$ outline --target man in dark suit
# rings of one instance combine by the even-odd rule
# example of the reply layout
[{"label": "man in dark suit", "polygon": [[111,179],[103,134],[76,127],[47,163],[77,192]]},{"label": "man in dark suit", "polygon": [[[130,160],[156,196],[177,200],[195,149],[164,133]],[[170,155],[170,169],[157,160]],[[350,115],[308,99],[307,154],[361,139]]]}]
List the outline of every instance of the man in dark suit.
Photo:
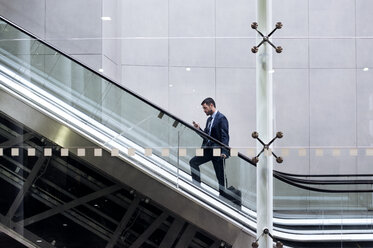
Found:
[{"label": "man in dark suit", "polygon": [[[205,163],[209,161],[212,161],[217,179],[219,184],[219,191],[221,195],[224,190],[224,162],[223,160],[229,156],[229,151],[216,143],[206,138],[203,139],[202,147],[204,150],[204,156],[196,156],[191,159],[189,163],[190,163],[192,174],[192,178],[194,182],[199,183],[201,182],[200,175],[200,165]],[[227,118],[221,113],[216,109],[216,105],[214,100],[210,97],[203,100],[201,104],[203,109],[207,116],[211,116],[207,120],[205,129],[203,131],[200,127],[198,123],[193,122],[194,127],[204,132],[219,141],[228,146],[229,144],[229,126]],[[221,156],[213,156],[213,148],[221,148]]]}]

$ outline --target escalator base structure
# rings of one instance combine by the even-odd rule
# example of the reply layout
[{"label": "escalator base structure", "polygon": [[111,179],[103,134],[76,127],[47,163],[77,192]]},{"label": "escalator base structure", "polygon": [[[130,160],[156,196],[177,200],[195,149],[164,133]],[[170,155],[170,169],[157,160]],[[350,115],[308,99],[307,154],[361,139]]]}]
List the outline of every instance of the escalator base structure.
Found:
[{"label": "escalator base structure", "polygon": [[[91,167],[95,171],[103,177],[108,178],[130,191],[139,192],[141,201],[154,202],[155,206],[163,210],[163,216],[157,216],[167,222],[167,217],[177,220],[179,224],[179,228],[184,228],[181,237],[185,233],[186,240],[180,240],[185,243],[192,243],[194,235],[203,233],[207,236],[208,244],[212,245],[225,244],[225,247],[229,247],[236,242],[250,242],[250,235],[243,232],[239,225],[233,224],[215,211],[204,206],[198,200],[187,197],[185,193],[181,193],[150,175],[139,170],[117,157],[111,155],[110,152],[103,150],[102,156],[93,156],[94,148],[98,148],[95,144],[84,138],[77,133],[67,127],[29,106],[3,91],[0,91],[0,102],[3,119],[9,119],[16,123],[22,123],[21,127],[33,134],[34,139],[38,137],[38,140],[48,140],[49,147],[53,147],[53,153],[57,153],[57,158],[60,154],[60,149],[64,147],[76,148],[74,149],[69,149],[69,156],[75,157]],[[14,147],[20,146],[24,150],[23,155],[28,150],[23,147],[28,146],[23,139],[24,135],[20,135],[18,143],[14,143]],[[28,232],[27,226],[23,227],[20,221],[18,228],[23,235]],[[85,156],[78,156],[78,149],[85,148],[86,152]],[[106,242],[115,233],[106,233]],[[33,242],[38,245],[33,235],[30,241],[22,241],[25,242]],[[8,228],[16,224],[16,222],[9,220],[10,224]],[[6,216],[2,216],[3,223],[6,223]],[[141,245],[146,243],[146,239],[138,247],[146,247]],[[34,191],[29,190],[25,195],[29,194]],[[127,247],[123,242],[120,247]],[[99,231],[95,230],[93,233],[97,235]],[[62,226],[61,221],[55,220]],[[61,132],[63,132],[63,139],[61,139]],[[2,149],[5,156],[6,149]],[[158,222],[158,226],[161,226],[162,222]],[[189,223],[190,227],[183,227]],[[12,157],[8,148],[9,157]],[[104,234],[100,233],[101,240]],[[62,174],[61,177],[69,177]],[[43,240],[40,236],[37,240]],[[9,199],[8,206],[12,199]],[[171,223],[168,228],[172,228]],[[153,245],[148,247],[155,247],[152,241]],[[84,222],[83,226],[88,225]],[[38,223],[31,222],[35,225]],[[59,214],[69,210],[65,210]],[[60,156],[60,159],[65,159]]]}]

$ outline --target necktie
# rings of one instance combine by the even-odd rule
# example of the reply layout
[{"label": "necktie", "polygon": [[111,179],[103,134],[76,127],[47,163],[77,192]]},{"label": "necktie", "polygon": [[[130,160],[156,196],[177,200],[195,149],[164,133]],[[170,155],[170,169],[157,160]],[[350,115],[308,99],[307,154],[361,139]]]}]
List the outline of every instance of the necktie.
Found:
[{"label": "necktie", "polygon": [[208,127],[208,134],[211,135],[211,129],[213,118],[211,117],[209,118]]}]

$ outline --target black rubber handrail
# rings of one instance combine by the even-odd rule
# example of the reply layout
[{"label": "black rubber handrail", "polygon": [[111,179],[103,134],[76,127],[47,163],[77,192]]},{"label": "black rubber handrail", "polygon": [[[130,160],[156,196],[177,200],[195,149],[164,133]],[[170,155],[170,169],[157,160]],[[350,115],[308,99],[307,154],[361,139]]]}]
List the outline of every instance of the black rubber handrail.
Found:
[{"label": "black rubber handrail", "polygon": [[310,180],[298,178],[290,177],[285,175],[277,174],[275,174],[292,181],[304,184],[311,184],[330,185],[353,185],[372,184],[373,186],[373,180],[358,180],[354,179],[350,180]]},{"label": "black rubber handrail", "polygon": [[[32,38],[40,42],[50,48],[54,50],[88,70],[109,82],[113,84],[122,90],[123,90],[147,104],[170,117],[179,123],[180,123],[207,139],[212,141],[222,147],[226,149],[231,150],[231,148],[219,141],[205,133],[195,128],[190,124],[184,121],[167,111],[157,105],[153,103],[141,96],[117,83],[113,80],[99,73],[93,69],[67,54],[52,45],[26,30],[20,27],[16,24],[10,21],[2,16],[0,16],[0,19],[13,27],[26,34]],[[256,164],[249,158],[241,153],[238,153],[238,157],[239,157],[252,165],[256,166]]]},{"label": "black rubber handrail", "polygon": [[[307,175],[303,175],[297,176],[299,175],[285,173],[277,171],[274,171],[274,175],[278,176],[292,182],[297,183],[305,184],[322,185],[362,185],[364,184],[369,185],[373,185],[373,180],[365,179],[334,179],[324,180],[306,179],[296,178],[299,177],[307,177]],[[340,175],[312,175],[310,176],[319,177],[335,177],[333,176],[340,177],[370,177],[373,175],[367,174],[344,174]]]},{"label": "black rubber handrail", "polygon": [[294,177],[373,177],[373,174],[308,174],[310,175],[304,174],[294,174],[282,172],[275,170],[273,171],[275,172],[284,175]]},{"label": "black rubber handrail", "polygon": [[328,189],[318,188],[308,186],[297,183],[286,177],[278,174],[274,174],[274,177],[281,181],[285,182],[285,183],[293,186],[299,188],[311,191],[319,192],[324,193],[368,193],[373,192],[373,189],[361,190],[347,190],[343,189],[339,190]]},{"label": "black rubber handrail", "polygon": [[[296,178],[299,177],[307,177],[307,175],[300,175],[285,173],[277,171],[274,171],[274,175],[295,183],[307,184],[320,185],[359,185],[368,184],[373,185],[373,180],[365,179],[341,179],[334,179],[324,180],[306,179]],[[366,177],[373,176],[369,174],[347,174],[337,175],[337,177],[347,177],[346,175],[348,175],[348,177]],[[319,177],[334,177],[334,175],[312,175],[310,176]]]}]

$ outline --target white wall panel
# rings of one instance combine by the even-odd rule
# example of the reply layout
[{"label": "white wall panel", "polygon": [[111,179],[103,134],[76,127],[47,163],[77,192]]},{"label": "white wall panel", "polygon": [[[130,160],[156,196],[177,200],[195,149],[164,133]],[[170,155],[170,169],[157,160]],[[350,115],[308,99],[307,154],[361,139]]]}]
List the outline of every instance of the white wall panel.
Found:
[{"label": "white wall panel", "polygon": [[[113,62],[115,66],[121,64],[121,46],[120,39],[117,38],[120,37],[120,33],[121,21],[119,7],[119,0],[106,0],[101,3],[103,4],[102,8],[102,17],[111,17],[111,20],[106,21],[102,21],[102,52],[105,57]],[[121,80],[118,78],[119,82]]]},{"label": "white wall panel", "polygon": [[355,68],[356,66],[355,39],[310,39],[310,68]]},{"label": "white wall panel", "polygon": [[309,44],[307,39],[274,39],[273,42],[275,46],[280,46],[284,49],[282,53],[278,54],[273,49],[273,66],[275,69],[280,68],[309,68]]},{"label": "white wall panel", "polygon": [[357,112],[358,110],[357,116],[358,146],[373,146],[373,70],[366,71],[358,70],[357,73],[357,96],[358,94],[357,103]]},{"label": "white wall panel", "polygon": [[121,32],[122,37],[167,37],[168,33],[168,1],[160,0],[121,0],[121,7],[120,15],[122,19],[121,26],[122,24]]},{"label": "white wall panel", "polygon": [[207,118],[202,109],[201,102],[207,97],[216,97],[215,86],[215,69],[211,68],[190,68],[190,70],[186,67],[170,67],[169,76],[169,87],[168,91],[169,101],[169,110],[177,116],[179,116],[187,122],[192,124],[194,120],[204,127]]},{"label": "white wall panel", "polygon": [[356,0],[309,0],[309,34],[312,38],[312,36],[332,37],[355,37],[355,4]]},{"label": "white wall panel", "polygon": [[356,76],[355,70],[323,69],[314,69],[310,71],[310,146],[356,146]]},{"label": "white wall panel", "polygon": [[284,147],[309,146],[310,139],[309,126],[310,93],[309,76],[309,71],[305,69],[276,69],[273,75],[275,116],[275,132],[280,131],[284,132],[284,138],[280,140],[276,141],[276,147]]},{"label": "white wall panel", "polygon": [[173,0],[169,2],[169,27],[170,33],[168,34],[172,37],[210,37],[214,36],[215,32],[215,0]]},{"label": "white wall panel", "polygon": [[171,66],[188,66],[211,67],[215,67],[215,39],[193,39],[191,38],[187,39],[181,38],[183,39],[171,39],[169,44],[170,58],[170,62],[169,62]]},{"label": "white wall panel", "polygon": [[216,67],[238,67],[255,68],[255,55],[253,55],[250,49],[250,46],[254,46],[256,42],[254,38],[217,38],[216,41]]},{"label": "white wall panel", "polygon": [[121,41],[122,52],[122,59],[121,63],[124,65],[143,65],[168,66],[168,39],[125,39]]},{"label": "white wall panel", "polygon": [[274,23],[273,26],[274,28],[276,22],[282,22],[284,26],[282,29],[276,31],[273,37],[304,37],[308,36],[309,1],[310,0],[282,0],[280,1],[273,1],[273,15],[272,19]]},{"label": "white wall panel", "polygon": [[167,109],[168,103],[168,67],[136,66],[122,66],[122,85],[128,88],[138,94],[144,97],[159,106]]},{"label": "white wall panel", "polygon": [[102,14],[102,4],[101,0],[68,0],[64,1],[46,1],[46,39],[57,46],[64,51],[68,53],[75,54],[93,53],[98,54],[102,54],[102,22],[101,18]]},{"label": "white wall panel", "polygon": [[373,68],[373,55],[372,57],[373,51],[373,39],[356,39],[356,51],[357,55],[356,56],[357,64],[357,68],[361,69],[362,68]]},{"label": "white wall panel", "polygon": [[0,0],[0,15],[8,19],[23,28],[31,32],[37,36],[41,38],[45,38],[45,14],[46,10],[45,5],[45,0],[30,0],[26,1],[22,0],[11,0],[13,1],[5,0]]},{"label": "white wall panel", "polygon": [[242,147],[255,146],[255,141],[251,137],[251,133],[256,130],[256,106],[255,69],[251,69],[219,68],[216,73],[216,100],[218,109],[227,116],[230,127],[230,145],[234,147]]},{"label": "white wall panel", "polygon": [[373,26],[369,24],[373,22],[372,9],[373,11],[373,1],[369,0],[356,0],[356,35],[366,37],[366,36],[371,37],[372,37],[373,31]]},{"label": "white wall panel", "polygon": [[256,35],[255,31],[250,28],[251,23],[256,21],[256,0],[237,0],[233,1],[227,0],[216,0],[216,36],[221,37],[255,37]]}]

